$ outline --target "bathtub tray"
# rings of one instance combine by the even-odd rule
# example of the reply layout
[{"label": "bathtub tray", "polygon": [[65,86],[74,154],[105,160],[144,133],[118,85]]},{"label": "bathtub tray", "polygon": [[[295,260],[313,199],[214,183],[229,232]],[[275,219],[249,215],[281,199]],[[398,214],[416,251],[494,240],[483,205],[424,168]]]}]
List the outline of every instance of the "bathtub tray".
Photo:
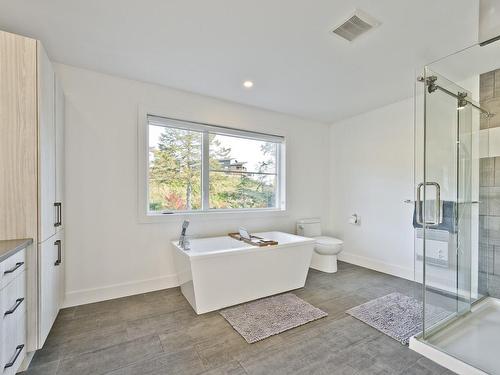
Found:
[{"label": "bathtub tray", "polygon": [[249,240],[248,239],[241,237],[239,233],[229,233],[228,235],[233,238],[237,240],[242,241],[251,245],[256,246],[262,247],[267,246],[271,246],[278,245],[278,241],[272,240],[267,240],[261,237],[251,235]]}]

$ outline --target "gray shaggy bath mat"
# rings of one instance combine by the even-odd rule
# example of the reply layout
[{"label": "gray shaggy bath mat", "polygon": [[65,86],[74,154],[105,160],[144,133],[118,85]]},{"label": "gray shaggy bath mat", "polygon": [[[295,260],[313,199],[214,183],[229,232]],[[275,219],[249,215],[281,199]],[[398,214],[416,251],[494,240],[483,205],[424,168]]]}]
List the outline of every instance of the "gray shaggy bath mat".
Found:
[{"label": "gray shaggy bath mat", "polygon": [[291,293],[283,294],[269,297],[221,310],[220,313],[245,340],[249,343],[253,343],[307,323],[327,316],[327,313],[315,307]]},{"label": "gray shaggy bath mat", "polygon": [[[416,299],[399,293],[391,293],[391,294],[375,299],[363,304],[347,310],[346,313],[378,330],[405,345],[408,345],[410,338],[422,332],[422,322],[423,316],[422,303]],[[446,309],[428,305],[426,309],[426,320],[438,321],[445,318],[449,313]]]}]

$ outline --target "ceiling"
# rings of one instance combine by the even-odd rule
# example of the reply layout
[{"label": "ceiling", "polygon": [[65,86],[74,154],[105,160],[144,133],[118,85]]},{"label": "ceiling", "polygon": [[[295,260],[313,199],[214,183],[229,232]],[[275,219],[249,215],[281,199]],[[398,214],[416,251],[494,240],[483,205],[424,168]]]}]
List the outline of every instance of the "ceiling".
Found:
[{"label": "ceiling", "polygon": [[[329,123],[388,104],[412,95],[414,71],[417,67],[473,44],[477,39],[478,1],[464,0],[343,0],[140,0],[0,0],[0,28],[40,39],[54,61],[129,78],[158,84]],[[380,21],[381,25],[351,43],[329,33],[330,28],[340,25],[356,8],[363,10]],[[255,85],[251,90],[242,88],[242,82],[248,79],[254,81]]]}]

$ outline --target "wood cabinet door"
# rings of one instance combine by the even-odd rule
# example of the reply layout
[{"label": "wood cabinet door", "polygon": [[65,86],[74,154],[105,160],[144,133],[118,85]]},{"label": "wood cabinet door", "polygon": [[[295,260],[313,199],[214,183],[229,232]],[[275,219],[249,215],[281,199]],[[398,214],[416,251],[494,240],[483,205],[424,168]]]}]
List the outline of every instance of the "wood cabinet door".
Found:
[{"label": "wood cabinet door", "polygon": [[56,199],[56,142],[55,119],[55,78],[53,68],[51,63],[41,44],[42,43],[38,43],[38,87],[39,129],[39,235],[38,242],[43,242],[55,234],[56,230],[56,209],[55,205]]},{"label": "wood cabinet door", "polygon": [[31,39],[2,31],[0,31],[0,235],[0,239],[29,238],[37,238],[37,160],[36,154],[37,146],[37,102],[36,41]]}]

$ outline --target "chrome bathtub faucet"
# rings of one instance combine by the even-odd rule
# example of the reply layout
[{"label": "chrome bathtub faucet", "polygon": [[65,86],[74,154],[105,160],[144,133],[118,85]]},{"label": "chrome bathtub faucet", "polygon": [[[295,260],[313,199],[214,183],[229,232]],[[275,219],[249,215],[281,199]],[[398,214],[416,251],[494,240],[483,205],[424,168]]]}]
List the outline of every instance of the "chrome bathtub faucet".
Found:
[{"label": "chrome bathtub faucet", "polygon": [[186,232],[188,227],[190,223],[189,220],[184,220],[182,227],[181,233],[178,244],[181,248],[185,250],[189,250],[189,242],[190,241],[186,240]]}]

